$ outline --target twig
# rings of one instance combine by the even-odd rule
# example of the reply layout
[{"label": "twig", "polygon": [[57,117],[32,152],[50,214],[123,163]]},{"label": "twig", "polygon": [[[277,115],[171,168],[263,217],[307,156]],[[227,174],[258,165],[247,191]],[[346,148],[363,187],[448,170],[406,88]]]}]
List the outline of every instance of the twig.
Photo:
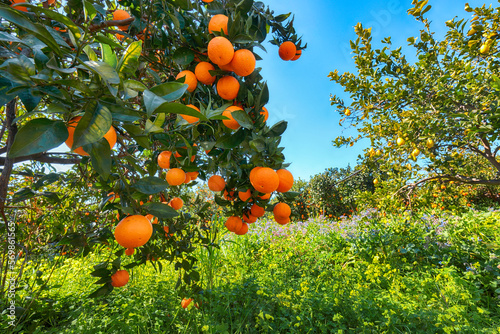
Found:
[{"label": "twig", "polygon": [[115,20],[105,21],[101,23],[97,24],[93,24],[89,26],[89,31],[92,32],[106,28],[112,26],[126,26],[131,24],[135,19],[134,17],[131,17],[126,19],[120,20]]}]

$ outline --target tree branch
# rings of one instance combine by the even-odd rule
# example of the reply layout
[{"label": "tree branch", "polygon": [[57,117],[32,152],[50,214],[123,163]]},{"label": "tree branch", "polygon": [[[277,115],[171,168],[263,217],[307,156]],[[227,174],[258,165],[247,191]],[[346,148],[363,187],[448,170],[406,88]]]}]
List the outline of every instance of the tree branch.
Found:
[{"label": "tree branch", "polygon": [[407,189],[411,192],[418,186],[423,183],[430,181],[442,179],[450,181],[456,181],[462,183],[468,184],[483,185],[500,185],[500,179],[496,179],[488,180],[475,178],[471,177],[467,177],[462,175],[438,175],[425,178],[410,184],[408,184],[400,188],[394,195],[399,193],[406,189]]},{"label": "tree branch", "polygon": [[4,157],[0,157],[0,166],[5,166],[8,160],[14,163],[18,163],[29,160],[42,162],[46,163],[65,164],[76,164],[80,163],[81,159],[79,158],[62,158],[53,156],[49,153],[45,152],[46,153],[41,153],[25,156],[15,158],[11,159]]},{"label": "tree branch", "polygon": [[132,17],[122,20],[112,20],[103,22],[99,24],[93,24],[89,26],[89,31],[92,32],[106,28],[112,26],[125,26],[129,25],[135,20],[134,17]]},{"label": "tree branch", "polygon": [[[17,124],[12,122],[16,117],[16,99],[12,99],[11,101],[7,103],[5,110],[6,115],[5,122],[5,126],[8,132],[6,144],[6,150],[8,151],[11,147],[18,129],[17,128]],[[5,157],[3,163],[4,167],[0,176],[0,212],[4,213],[4,208],[7,195],[8,188],[10,177],[12,170],[14,162],[11,158]],[[8,221],[5,221],[6,226],[7,225]]]}]

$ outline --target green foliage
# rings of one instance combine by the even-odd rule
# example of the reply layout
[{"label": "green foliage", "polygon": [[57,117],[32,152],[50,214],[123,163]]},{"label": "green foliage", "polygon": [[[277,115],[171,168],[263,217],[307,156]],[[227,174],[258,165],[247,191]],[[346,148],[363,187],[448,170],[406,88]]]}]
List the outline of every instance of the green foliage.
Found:
[{"label": "green foliage", "polygon": [[411,189],[428,180],[450,180],[458,183],[499,185],[498,174],[500,166],[497,160],[499,130],[498,117],[498,87],[499,68],[498,27],[500,20],[500,9],[493,7],[466,8],[474,17],[470,20],[455,18],[446,22],[448,30],[443,40],[438,40],[432,30],[430,21],[423,16],[432,7],[425,1],[413,1],[414,7],[407,11],[423,24],[419,37],[408,37],[408,44],[415,52],[410,56],[405,55],[400,47],[393,48],[390,37],[384,38],[380,49],[373,43],[370,28],[364,28],[360,22],[355,28],[358,38],[351,42],[357,72],[340,74],[336,71],[330,73],[331,80],[342,86],[352,98],[349,113],[345,112],[347,104],[337,96],[331,97],[331,104],[336,106],[339,113],[360,133],[356,138],[337,137],[334,142],[335,146],[350,145],[362,138],[370,138],[371,146],[361,160],[371,170],[375,162],[379,165],[376,173],[389,176],[393,193],[402,188]]},{"label": "green foliage", "polygon": [[374,189],[372,173],[364,170],[362,166],[355,170],[349,166],[346,168],[329,168],[325,172],[315,175],[306,184],[304,181],[295,183],[293,190],[301,193],[295,200],[296,213],[301,220],[322,215],[329,218],[352,214],[356,210],[358,205],[357,196],[363,192],[371,193]]},{"label": "green foliage", "polygon": [[[457,216],[427,212],[391,215],[375,210],[368,210],[338,221],[312,220],[284,227],[262,219],[253,233],[237,238],[232,235],[211,235],[221,248],[198,248],[196,255],[200,260],[199,269],[204,293],[194,294],[173,289],[178,273],[171,267],[165,267],[160,276],[151,264],[132,269],[131,282],[120,290],[99,300],[85,298],[88,284],[93,282],[88,273],[94,270],[94,276],[103,274],[91,267],[107,258],[111,251],[102,246],[96,254],[75,258],[59,257],[58,263],[42,264],[33,261],[27,265],[23,283],[35,289],[45,282],[52,282],[42,293],[40,300],[27,313],[18,329],[38,333],[70,333],[76,330],[84,332],[127,333],[147,331],[153,333],[176,332],[208,333],[317,332],[371,332],[452,333],[456,332],[491,333],[500,325],[498,302],[498,259],[500,255],[499,213],[471,211]],[[180,307],[182,298],[194,298],[186,310]],[[26,291],[19,290],[19,305],[26,307],[21,301]],[[47,280],[54,265],[54,280]]]}]

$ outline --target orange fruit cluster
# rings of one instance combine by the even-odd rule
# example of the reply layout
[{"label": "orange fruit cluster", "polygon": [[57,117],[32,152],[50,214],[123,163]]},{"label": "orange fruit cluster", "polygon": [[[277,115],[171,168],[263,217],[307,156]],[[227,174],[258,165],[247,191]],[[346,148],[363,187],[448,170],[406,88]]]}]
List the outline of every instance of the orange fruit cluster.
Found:
[{"label": "orange fruit cluster", "polygon": [[[233,189],[228,189],[224,178],[218,175],[211,176],[208,180],[208,185],[209,189],[215,192],[222,192],[225,199],[229,201],[240,201],[247,204],[241,217],[233,215],[227,219],[225,225],[228,230],[239,235],[247,234],[248,229],[248,225],[256,222],[258,218],[264,216],[266,208],[254,202],[258,200],[261,204],[263,200],[269,200],[273,192],[287,192],[291,190],[294,181],[293,176],[287,169],[280,169],[276,171],[268,167],[254,167],[249,174],[249,188],[245,190],[241,190],[237,192]],[[284,225],[290,221],[291,209],[286,203],[278,203],[273,210],[275,220],[280,224]]]},{"label": "orange fruit cluster", "polygon": [[285,42],[281,44],[278,51],[279,57],[283,60],[287,61],[291,60],[294,61],[300,58],[301,54],[302,54],[302,50],[297,50],[296,46],[293,42],[289,41],[285,41]]}]

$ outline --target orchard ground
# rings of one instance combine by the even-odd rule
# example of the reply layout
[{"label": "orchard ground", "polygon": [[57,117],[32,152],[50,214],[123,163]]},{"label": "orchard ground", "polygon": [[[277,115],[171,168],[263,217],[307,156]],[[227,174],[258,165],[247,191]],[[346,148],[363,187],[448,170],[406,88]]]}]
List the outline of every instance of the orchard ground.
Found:
[{"label": "orchard ground", "polygon": [[[93,279],[87,274],[112,251],[104,246],[87,257],[71,257],[59,254],[46,254],[43,261],[29,261],[25,268],[26,273],[16,294],[16,302],[23,306],[33,300],[30,310],[19,318],[18,331],[25,333],[327,333],[367,332],[388,333],[495,333],[500,326],[498,278],[500,261],[498,252],[500,212],[471,210],[459,215],[428,210],[417,213],[406,212],[391,216],[372,208],[334,221],[320,216],[282,227],[269,219],[260,219],[244,237],[224,233],[218,235],[219,249],[200,249],[197,256],[204,291],[198,295],[180,296],[175,289],[178,274],[166,260],[154,261],[132,270],[129,283],[101,299],[87,298]],[[36,300],[28,298],[45,284]],[[181,305],[181,301],[187,298],[193,299],[185,309]],[[223,229],[221,220],[214,222],[214,229]]]}]

